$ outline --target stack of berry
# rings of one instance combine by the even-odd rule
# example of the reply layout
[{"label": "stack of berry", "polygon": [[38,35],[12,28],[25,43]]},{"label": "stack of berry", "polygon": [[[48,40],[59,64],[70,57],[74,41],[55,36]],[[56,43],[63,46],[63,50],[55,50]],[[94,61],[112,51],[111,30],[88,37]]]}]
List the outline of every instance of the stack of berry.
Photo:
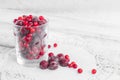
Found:
[{"label": "stack of berry", "polygon": [[14,29],[15,32],[14,33],[16,37],[16,50],[18,51],[16,51],[19,56],[25,59],[31,60],[35,60],[40,58],[40,57],[44,55],[45,51],[44,49],[45,45],[45,39],[47,35],[46,29],[46,25],[47,21],[43,16],[35,17],[37,16],[27,15],[29,16],[25,15],[24,15],[22,16],[21,16],[16,19],[14,19],[15,29],[14,27],[15,31]]}]

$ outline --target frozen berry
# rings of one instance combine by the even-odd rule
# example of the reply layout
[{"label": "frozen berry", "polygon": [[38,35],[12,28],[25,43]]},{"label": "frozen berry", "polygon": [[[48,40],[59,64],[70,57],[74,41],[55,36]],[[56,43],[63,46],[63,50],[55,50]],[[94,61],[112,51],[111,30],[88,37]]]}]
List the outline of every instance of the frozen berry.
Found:
[{"label": "frozen berry", "polygon": [[58,54],[57,55],[58,59],[60,60],[64,58],[64,54],[60,53]]},{"label": "frozen berry", "polygon": [[57,47],[57,43],[53,43],[55,44],[52,46]]},{"label": "frozen berry", "polygon": [[40,62],[40,68],[43,69],[47,69],[48,67],[48,62],[45,60],[44,60]]},{"label": "frozen berry", "polygon": [[67,59],[64,58],[60,60],[59,63],[62,67],[64,67],[68,66],[69,62]]},{"label": "frozen berry", "polygon": [[83,72],[82,68],[78,68],[77,72],[78,70],[78,73],[82,73]]},{"label": "frozen berry", "polygon": [[51,61],[49,64],[48,69],[53,70],[57,69],[58,67],[58,62],[54,61]]},{"label": "frozen berry", "polygon": [[50,57],[54,56],[54,53],[51,52],[47,55]]},{"label": "frozen berry", "polygon": [[96,74],[97,70],[96,69],[92,69],[91,73],[94,74]]},{"label": "frozen berry", "polygon": [[52,57],[48,57],[48,62],[50,62],[54,61],[58,62],[58,58],[55,56],[50,56]]}]

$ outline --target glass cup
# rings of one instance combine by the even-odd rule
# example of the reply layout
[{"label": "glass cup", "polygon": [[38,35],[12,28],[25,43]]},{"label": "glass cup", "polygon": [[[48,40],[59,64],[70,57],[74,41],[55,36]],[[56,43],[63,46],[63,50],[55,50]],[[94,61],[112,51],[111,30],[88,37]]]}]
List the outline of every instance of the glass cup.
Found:
[{"label": "glass cup", "polygon": [[15,25],[14,28],[14,32],[16,40],[16,50],[17,62],[20,64],[27,66],[31,66],[38,65],[38,64],[41,60],[42,59],[46,57],[43,57],[46,51],[46,50],[45,46],[46,48],[47,38],[47,32],[48,22],[46,22],[46,23],[36,27],[32,27],[28,28],[29,27]]}]

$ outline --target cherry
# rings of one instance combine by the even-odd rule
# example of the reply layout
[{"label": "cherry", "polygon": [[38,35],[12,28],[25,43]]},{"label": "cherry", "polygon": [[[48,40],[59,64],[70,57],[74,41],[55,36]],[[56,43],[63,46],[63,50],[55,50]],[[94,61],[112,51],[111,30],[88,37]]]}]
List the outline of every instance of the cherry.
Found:
[{"label": "cherry", "polygon": [[82,68],[78,68],[77,72],[78,70],[78,73],[82,73],[83,72]]},{"label": "cherry", "polygon": [[48,62],[46,60],[42,60],[40,63],[40,65],[39,65],[41,69],[47,69],[48,67]]},{"label": "cherry", "polygon": [[96,74],[97,70],[96,69],[92,69],[91,73],[94,74]]},{"label": "cherry", "polygon": [[57,43],[54,43],[53,46],[56,47],[57,47]]}]

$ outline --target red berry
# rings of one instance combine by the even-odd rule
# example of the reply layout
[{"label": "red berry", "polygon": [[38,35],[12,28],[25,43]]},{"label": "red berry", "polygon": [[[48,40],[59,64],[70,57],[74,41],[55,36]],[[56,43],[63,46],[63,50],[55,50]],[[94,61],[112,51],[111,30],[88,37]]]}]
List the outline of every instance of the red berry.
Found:
[{"label": "red berry", "polygon": [[40,68],[43,69],[47,69],[48,67],[48,62],[45,60],[44,60],[40,62]]},{"label": "red berry", "polygon": [[54,53],[51,52],[47,55],[50,57],[54,56]]},{"label": "red berry", "polygon": [[76,71],[78,71],[78,73],[82,73],[83,72],[82,68],[80,68]]},{"label": "red berry", "polygon": [[65,58],[68,59],[69,59],[69,55],[65,55]]},{"label": "red berry", "polygon": [[18,17],[18,20],[22,20],[22,17]]},{"label": "red berry", "polygon": [[48,48],[51,48],[51,45],[48,45]]},{"label": "red berry", "polygon": [[28,43],[24,43],[24,47],[27,47],[25,48],[29,47],[29,44]]},{"label": "red berry", "polygon": [[35,29],[34,28],[30,28],[30,33],[34,33],[35,31]]},{"label": "red berry", "polygon": [[74,66],[72,64],[68,64],[68,67],[71,68]]},{"label": "red berry", "polygon": [[13,19],[15,20],[12,22],[16,23],[17,19]]},{"label": "red berry", "polygon": [[36,20],[34,23],[34,26],[38,26],[38,22]]},{"label": "red berry", "polygon": [[34,17],[31,15],[28,16],[32,19]]},{"label": "red berry", "polygon": [[24,21],[23,23],[24,25],[28,25],[28,21]]},{"label": "red berry", "polygon": [[96,74],[97,70],[96,69],[92,69],[91,73],[94,74]]},{"label": "red berry", "polygon": [[43,16],[39,16],[40,21],[41,20],[44,20],[44,17]]},{"label": "red berry", "polygon": [[76,69],[77,68],[77,64],[73,64],[73,68]]},{"label": "red berry", "polygon": [[57,43],[53,43],[55,44],[52,46],[57,47]]},{"label": "red berry", "polygon": [[75,64],[76,64],[73,60],[71,63],[72,65]]},{"label": "red berry", "polygon": [[44,50],[40,51],[39,55],[42,56],[43,56],[45,52],[43,51]]}]

